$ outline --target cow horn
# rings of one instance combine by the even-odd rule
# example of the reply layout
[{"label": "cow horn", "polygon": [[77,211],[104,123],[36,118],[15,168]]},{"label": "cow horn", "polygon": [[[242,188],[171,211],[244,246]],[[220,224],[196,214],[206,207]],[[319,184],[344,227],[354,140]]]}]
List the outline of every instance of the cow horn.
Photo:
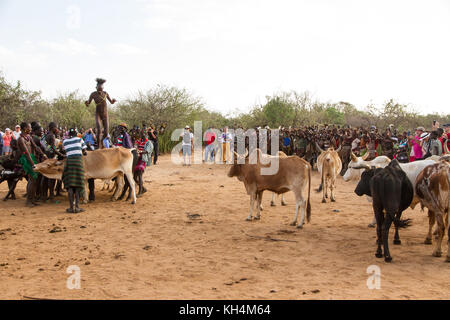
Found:
[{"label": "cow horn", "polygon": [[370,155],[369,151],[367,151],[362,158],[363,161],[367,161],[366,160],[369,156]]},{"label": "cow horn", "polygon": [[316,141],[315,143],[316,147],[320,152],[324,152],[324,150],[320,148],[320,147]]},{"label": "cow horn", "polygon": [[342,148],[342,144],[340,144],[339,148],[335,151],[339,153],[340,152]]},{"label": "cow horn", "polygon": [[447,140],[444,144],[444,148],[445,154],[450,154],[450,152],[448,148],[448,142]]},{"label": "cow horn", "polygon": [[356,167],[352,167],[352,169],[365,169],[369,170],[372,169],[369,165],[365,164],[361,164],[361,165]]},{"label": "cow horn", "polygon": [[246,148],[245,158],[247,158],[249,154],[248,148],[247,150]]},{"label": "cow horn", "polygon": [[356,155],[351,151],[351,160],[355,162],[358,160]]}]

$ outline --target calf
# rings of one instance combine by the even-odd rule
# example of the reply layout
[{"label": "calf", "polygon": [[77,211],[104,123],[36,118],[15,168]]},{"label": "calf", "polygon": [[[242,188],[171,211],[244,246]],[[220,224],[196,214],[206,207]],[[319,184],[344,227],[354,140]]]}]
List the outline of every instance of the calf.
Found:
[{"label": "calf", "polygon": [[[435,233],[435,239],[436,241],[433,256],[440,257],[442,254],[441,246],[443,238],[445,234],[445,229],[449,228],[446,233],[450,235],[450,217],[449,213],[450,201],[450,163],[443,159],[437,163],[426,167],[417,177],[415,184],[416,194],[421,204],[422,208],[427,207],[429,211],[429,231],[427,239],[431,244],[431,231],[435,219],[437,223],[437,227]],[[449,238],[448,244],[449,246],[446,261],[450,263],[450,237]]]},{"label": "calf", "polygon": [[[310,222],[311,211],[310,200],[311,178],[311,166],[304,160],[296,156],[286,157],[276,157],[276,161],[279,161],[277,173],[266,175],[261,174],[261,170],[270,166],[261,162],[262,154],[259,150],[255,150],[256,154],[256,159],[255,164],[252,164],[247,155],[243,160],[236,152],[235,154],[239,160],[238,162],[234,161],[228,173],[228,177],[236,177],[244,183],[247,193],[250,197],[250,212],[247,221],[251,221],[254,204],[257,203],[257,209],[256,220],[260,220],[260,205],[263,192],[268,190],[278,194],[282,194],[293,190],[296,200],[296,211],[294,219],[290,225],[297,225],[299,207],[301,212],[301,218],[297,227],[302,229],[305,219],[305,211],[307,221]],[[308,196],[306,200],[303,195],[305,187],[308,187]],[[255,159],[255,154],[250,159]]]},{"label": "calf", "polygon": [[354,192],[359,196],[366,195],[373,197],[372,203],[377,224],[377,246],[376,257],[380,258],[383,257],[383,252],[381,245],[383,242],[384,251],[384,257],[386,262],[391,262],[392,258],[389,251],[388,238],[390,226],[394,221],[395,229],[394,244],[401,244],[398,231],[401,216],[403,211],[407,209],[411,203],[414,194],[413,187],[406,174],[401,168],[397,160],[393,160],[387,167],[383,168],[368,169],[362,173],[361,178]]},{"label": "calf", "polygon": [[326,151],[322,150],[316,142],[316,147],[321,153],[317,160],[318,171],[321,176],[321,184],[318,191],[322,190],[323,194],[322,203],[325,203],[328,196],[328,186],[330,189],[330,198],[331,202],[335,202],[334,192],[336,179],[342,169],[342,162],[339,156],[339,152],[341,148],[335,151],[333,147],[328,148]]}]

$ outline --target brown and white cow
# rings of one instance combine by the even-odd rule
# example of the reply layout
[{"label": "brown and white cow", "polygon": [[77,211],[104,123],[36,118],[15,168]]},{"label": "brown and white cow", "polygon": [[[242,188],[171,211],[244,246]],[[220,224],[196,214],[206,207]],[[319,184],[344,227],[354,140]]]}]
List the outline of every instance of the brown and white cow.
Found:
[{"label": "brown and white cow", "polygon": [[[124,176],[126,176],[132,188],[133,200],[134,205],[136,202],[135,183],[134,182],[132,169],[133,163],[133,157],[132,150],[119,147],[120,148],[101,149],[90,152],[88,152],[86,156],[83,156],[83,160],[85,175],[85,190],[89,190],[87,185],[89,179],[111,179],[117,177],[118,186],[115,193],[114,192],[113,200],[117,200],[120,192],[123,188],[124,182]],[[49,159],[36,165],[34,171],[38,172],[50,179],[61,179],[65,163],[65,161],[59,161],[55,159]],[[87,197],[84,197],[84,202],[87,202]]]},{"label": "brown and white cow", "polygon": [[317,162],[318,170],[321,177],[321,187],[323,194],[322,203],[326,203],[326,199],[328,196],[328,186],[330,189],[331,194],[330,197],[332,203],[336,201],[334,193],[336,179],[342,169],[342,162],[340,158],[339,153],[341,147],[336,151],[332,146],[326,150],[322,150],[318,144],[316,144],[317,149],[322,153],[318,157]]},{"label": "brown and white cow", "polygon": [[[435,164],[425,167],[421,173],[417,177],[415,184],[416,194],[421,204],[422,208],[427,207],[429,211],[429,230],[426,243],[431,243],[431,230],[436,220],[437,223],[437,227],[435,231],[435,247],[433,252],[433,256],[438,257],[442,256],[441,244],[447,228],[447,234],[450,235],[450,217],[449,213],[450,201],[450,162],[443,159]],[[446,262],[450,262],[450,239],[449,237]]]},{"label": "brown and white cow", "polygon": [[[254,220],[260,220],[260,206],[262,195],[265,190],[271,191],[277,194],[282,194],[292,190],[296,199],[296,211],[294,219],[291,224],[295,226],[297,224],[299,209],[300,207],[301,215],[300,221],[297,227],[302,229],[305,219],[310,222],[311,210],[310,200],[311,180],[311,165],[304,160],[296,156],[288,157],[271,157],[273,161],[277,161],[278,169],[271,174],[263,174],[265,169],[269,169],[272,163],[265,163],[261,150],[255,150],[250,157],[248,155],[244,158],[235,153],[238,159],[235,159],[228,173],[228,177],[236,177],[244,183],[247,193],[250,197],[250,212],[247,221],[251,221],[254,206],[256,201],[257,213]],[[306,188],[308,188],[308,195],[306,199],[303,194]]]}]

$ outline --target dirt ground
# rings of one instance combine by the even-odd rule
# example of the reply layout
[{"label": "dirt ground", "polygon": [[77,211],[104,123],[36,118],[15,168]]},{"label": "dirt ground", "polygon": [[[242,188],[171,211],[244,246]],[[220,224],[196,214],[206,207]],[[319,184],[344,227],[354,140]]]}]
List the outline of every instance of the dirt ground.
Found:
[{"label": "dirt ground", "polygon": [[[288,207],[270,207],[270,194],[266,193],[263,198],[264,209],[261,221],[247,222],[249,202],[243,184],[236,179],[226,177],[228,167],[223,165],[198,165],[184,167],[172,164],[169,156],[163,156],[158,164],[147,170],[145,178],[148,191],[134,206],[126,202],[111,202],[109,193],[101,190],[100,180],[97,184],[96,202],[84,205],[86,212],[78,215],[69,215],[64,212],[68,205],[66,197],[57,198],[59,203],[46,204],[27,210],[23,197],[25,183],[21,182],[17,188],[18,201],[0,202],[0,299],[48,298],[53,299],[446,299],[450,298],[450,264],[444,262],[446,257],[432,258],[432,247],[423,244],[427,231],[427,215],[418,208],[406,211],[404,217],[412,219],[412,227],[400,230],[401,246],[390,245],[393,262],[388,264],[374,256],[376,232],[367,226],[372,219],[371,203],[354,195],[355,182],[345,183],[340,177],[337,184],[337,203],[321,204],[321,194],[312,193],[312,220],[301,231],[289,225],[295,210],[293,194],[287,193]],[[73,265],[79,266],[81,271],[81,289],[70,290],[65,286],[68,278],[67,268]],[[369,276],[366,268],[376,264],[381,270],[381,289],[369,290],[366,283]],[[318,173],[313,173],[313,187],[317,188],[319,182]],[[6,194],[6,182],[0,185],[0,197]],[[62,232],[49,232],[57,226]],[[442,251],[447,251],[447,237]],[[268,238],[290,241],[273,241]]]}]

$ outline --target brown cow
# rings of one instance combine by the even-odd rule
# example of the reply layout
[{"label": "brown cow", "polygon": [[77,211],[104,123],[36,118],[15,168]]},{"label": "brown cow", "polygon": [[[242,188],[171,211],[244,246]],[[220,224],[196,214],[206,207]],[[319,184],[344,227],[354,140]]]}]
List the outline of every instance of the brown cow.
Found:
[{"label": "brown cow", "polygon": [[[85,174],[85,190],[89,190],[87,185],[89,179],[110,179],[117,177],[118,186],[112,200],[117,200],[120,192],[123,188],[124,182],[124,175],[126,175],[132,189],[133,197],[132,205],[136,203],[135,187],[132,170],[133,164],[133,159],[132,150],[119,147],[120,148],[101,149],[89,152],[83,158]],[[59,161],[55,159],[49,159],[36,165],[34,170],[40,173],[50,179],[61,179],[65,161]],[[84,202],[87,202],[87,197],[84,197]]]},{"label": "brown cow", "polygon": [[[271,163],[265,165],[265,161],[260,150],[255,150],[251,156],[244,159],[236,153],[237,158],[232,164],[228,174],[229,177],[236,177],[244,183],[247,192],[250,197],[250,212],[247,221],[251,221],[253,209],[256,200],[257,213],[254,220],[260,220],[260,206],[262,195],[265,190],[271,191],[278,194],[282,194],[290,191],[294,192],[296,200],[296,213],[291,225],[295,226],[297,224],[299,208],[301,208],[301,218],[297,227],[302,229],[305,219],[305,211],[307,221],[310,222],[311,210],[310,200],[311,180],[311,166],[304,160],[296,156],[286,157],[288,158],[278,157],[271,157],[273,160],[278,161],[278,170],[273,174],[263,175],[261,170],[270,168]],[[308,186],[308,196],[306,200],[303,198],[303,191]]]},{"label": "brown cow", "polygon": [[[336,179],[342,169],[342,162],[339,156],[339,152],[342,147],[335,151],[333,147],[328,148],[326,151],[322,150],[318,144],[315,145],[321,153],[317,160],[318,171],[321,176],[321,187],[323,194],[322,203],[326,203],[326,199],[328,196],[328,187],[330,188],[331,194],[330,198],[332,202],[336,202],[334,192]],[[320,193],[320,187],[319,190]]]},{"label": "brown cow", "polygon": [[[431,230],[436,219],[437,227],[434,233],[436,242],[435,247],[433,252],[433,256],[438,257],[442,256],[441,244],[447,228],[450,228],[450,217],[449,213],[450,201],[450,163],[444,159],[437,163],[426,167],[423,170],[417,177],[415,185],[416,190],[416,194],[421,204],[422,208],[427,207],[429,210],[429,230],[427,239],[431,244]],[[450,263],[450,237],[447,245],[449,245],[446,261]],[[448,234],[450,234],[450,230],[447,230]]]}]

